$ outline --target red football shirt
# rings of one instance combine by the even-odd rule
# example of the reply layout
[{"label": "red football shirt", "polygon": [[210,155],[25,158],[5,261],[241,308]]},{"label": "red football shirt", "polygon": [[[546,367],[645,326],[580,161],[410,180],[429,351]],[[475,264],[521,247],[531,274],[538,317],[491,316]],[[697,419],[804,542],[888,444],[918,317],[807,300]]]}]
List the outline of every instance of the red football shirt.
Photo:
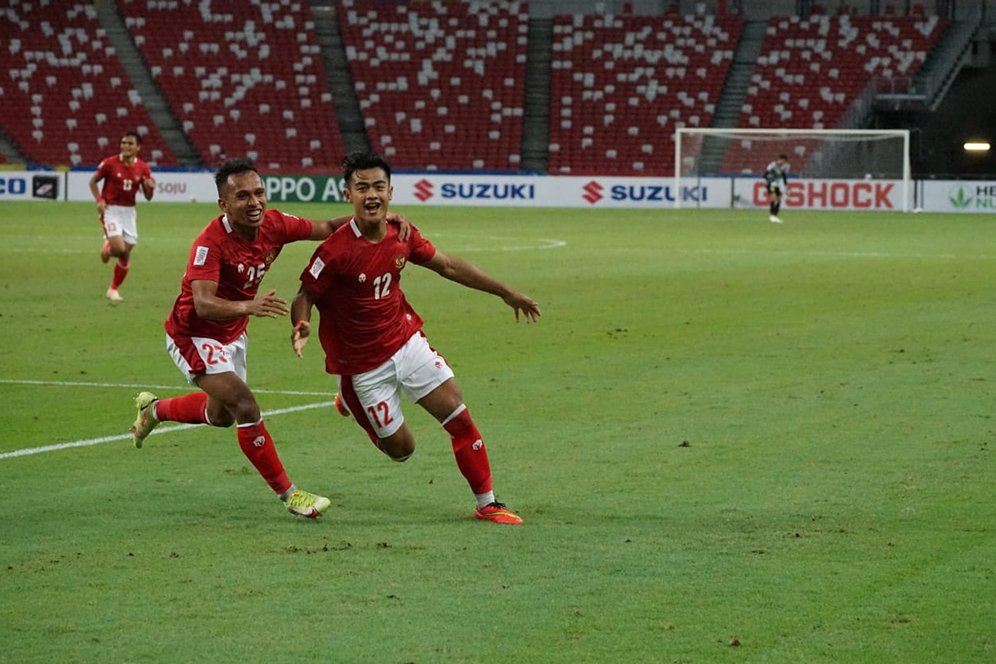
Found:
[{"label": "red football shirt", "polygon": [[398,238],[398,225],[392,221],[387,224],[387,234],[380,243],[372,243],[364,238],[354,220],[339,229],[319,246],[301,277],[302,283],[312,297],[320,314],[319,337],[326,356],[326,370],[333,375],[353,375],[373,369],[391,357],[415,333],[421,329],[423,321],[408,303],[400,287],[401,271],[409,261],[419,264],[430,260],[436,253],[436,248],[411,225],[409,239],[402,243]]},{"label": "red football shirt", "polygon": [[248,324],[248,316],[225,320],[205,320],[196,315],[190,283],[198,279],[218,283],[217,296],[232,301],[253,300],[265,274],[285,244],[309,238],[314,227],[310,221],[270,209],[266,211],[256,239],[250,242],[238,237],[225,215],[214,219],[201,232],[192,245],[181,287],[181,291],[165,324],[166,332],[173,337],[208,337],[223,343],[230,343],[240,336]]},{"label": "red football shirt", "polygon": [[101,188],[101,195],[108,205],[135,207],[136,195],[141,188],[141,184],[144,179],[152,177],[148,164],[137,157],[131,165],[124,164],[118,154],[107,158],[100,162],[97,172],[102,183]]}]

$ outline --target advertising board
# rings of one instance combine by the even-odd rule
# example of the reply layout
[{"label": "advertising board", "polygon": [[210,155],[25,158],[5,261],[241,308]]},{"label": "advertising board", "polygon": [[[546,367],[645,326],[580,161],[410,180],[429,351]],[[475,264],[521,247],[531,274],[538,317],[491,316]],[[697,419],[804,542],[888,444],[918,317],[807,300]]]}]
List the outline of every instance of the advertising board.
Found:
[{"label": "advertising board", "polygon": [[11,200],[61,200],[65,187],[65,173],[52,171],[6,171],[0,170],[0,201]]},{"label": "advertising board", "polygon": [[[153,171],[153,177],[156,181],[156,190],[152,202],[213,202],[217,200],[217,193],[211,172],[189,172]],[[94,171],[72,171],[68,173],[67,200],[94,200],[89,188],[89,181]],[[145,203],[143,196],[137,196],[139,204]]]},{"label": "advertising board", "polygon": [[[426,206],[438,205],[457,206],[669,209],[675,206],[674,179],[660,178],[515,175],[460,175],[427,173],[394,173],[394,203],[401,205]],[[903,190],[900,180],[815,180],[790,179],[783,201],[783,208],[819,210],[901,211]],[[60,200],[92,201],[89,183],[93,171],[0,171],[0,201]],[[920,180],[915,182],[915,203],[912,207],[925,212],[996,214],[996,181],[944,180]],[[708,208],[766,208],[768,204],[762,180],[753,178],[720,177],[681,180],[681,209]],[[341,175],[263,175],[269,203],[304,202],[339,203],[346,201]],[[157,186],[153,202],[214,202],[217,198],[212,171],[190,172],[155,171]]]},{"label": "advertising board", "polygon": [[996,181],[941,181],[925,180],[920,182],[922,194],[919,198],[921,209],[926,212],[971,213],[996,214]]},{"label": "advertising board", "polygon": [[[448,205],[594,208],[670,208],[674,206],[675,194],[672,178],[644,178],[557,176],[441,175],[426,174],[400,174],[393,177],[395,203],[409,205]],[[684,207],[731,207],[732,193],[729,178],[705,178],[682,188],[681,194]]]}]

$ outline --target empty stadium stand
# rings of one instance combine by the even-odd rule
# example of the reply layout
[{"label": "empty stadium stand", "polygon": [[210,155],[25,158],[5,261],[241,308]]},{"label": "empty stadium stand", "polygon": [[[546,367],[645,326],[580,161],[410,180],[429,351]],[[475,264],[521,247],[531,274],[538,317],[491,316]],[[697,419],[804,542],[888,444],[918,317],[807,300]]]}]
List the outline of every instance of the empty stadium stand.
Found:
[{"label": "empty stadium stand", "polygon": [[[213,167],[229,156],[248,155],[269,171],[337,170],[345,149],[338,118],[400,169],[519,171],[522,163],[529,19],[526,0],[341,0],[323,8],[322,19],[338,18],[337,40],[324,42],[336,52],[340,33],[356,99],[334,105],[315,28],[310,0],[104,0],[103,9],[116,8],[149,71],[204,166]],[[912,3],[909,17],[888,12],[874,17],[812,5],[817,14],[771,18],[762,44],[759,21],[746,32],[742,16],[678,13],[677,4],[662,3],[661,15],[634,14],[623,5],[623,15],[560,15],[544,19],[532,58],[550,51],[549,109],[545,98],[547,78],[532,71],[531,118],[542,116],[542,132],[533,120],[528,155],[545,149],[549,121],[548,172],[554,175],[672,175],[676,126],[711,127],[742,34],[752,53],[737,62],[738,91],[722,99],[728,113],[717,118],[721,126],[748,128],[835,128],[856,98],[881,85],[883,91],[902,92],[915,77],[947,27],[948,20],[927,14],[922,3]],[[158,166],[178,164],[131,84],[91,2],[68,0],[10,0],[0,8],[0,99],[0,130],[34,163],[90,167],[115,150],[121,132],[135,128],[144,136],[143,158]],[[738,162],[735,150],[717,151],[713,166],[725,172],[755,171],[764,164]],[[801,139],[784,149],[796,163],[811,148]],[[111,32],[122,49],[127,45],[115,16]],[[744,62],[752,62],[761,48],[748,85]],[[175,141],[170,117],[163,130]],[[160,121],[166,113],[154,103]]]},{"label": "empty stadium stand", "polygon": [[636,16],[556,16],[553,25],[552,88],[550,115],[550,174],[668,175],[673,172],[674,130],[679,125],[709,127],[744,24],[741,18],[668,14],[662,17]]},{"label": "empty stadium stand", "polygon": [[[947,21],[936,16],[880,17],[815,14],[807,17],[791,16],[770,19],[760,58],[752,76],[738,126],[745,128],[835,128],[855,99],[869,86],[884,86],[890,91],[902,91],[907,89],[947,26]],[[757,170],[758,164],[743,164],[729,157],[724,163],[724,171]],[[804,157],[808,146],[798,141],[785,150],[794,150],[793,159]]]},{"label": "empty stadium stand", "polygon": [[519,170],[520,159],[528,18],[524,3],[473,1],[467,3],[431,2],[405,4],[358,0],[344,0],[339,6],[339,20],[357,96],[371,144],[398,168],[462,170]]},{"label": "empty stadium stand", "polygon": [[7,3],[0,11],[0,65],[5,73],[0,81],[0,105],[4,109],[0,121],[4,132],[33,163],[53,165],[94,165],[117,150],[119,138],[124,131],[137,130],[143,137],[142,157],[153,164],[173,164],[175,160],[134,90],[106,37],[91,3],[42,1]]},{"label": "empty stadium stand", "polygon": [[117,0],[118,9],[166,99],[206,165],[213,166],[228,157],[248,155],[270,170],[326,168],[339,163],[343,150],[339,128],[307,0],[218,0],[208,3],[191,0]]}]

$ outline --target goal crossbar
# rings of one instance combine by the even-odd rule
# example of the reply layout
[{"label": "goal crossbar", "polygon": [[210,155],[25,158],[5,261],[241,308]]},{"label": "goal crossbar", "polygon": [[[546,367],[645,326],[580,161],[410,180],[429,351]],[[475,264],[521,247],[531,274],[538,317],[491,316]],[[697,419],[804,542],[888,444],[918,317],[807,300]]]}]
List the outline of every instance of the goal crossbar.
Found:
[{"label": "goal crossbar", "polygon": [[[902,210],[907,213],[911,208],[912,188],[910,157],[910,131],[905,129],[799,129],[678,127],[675,132],[674,190],[680,193],[682,178],[710,175],[699,170],[701,155],[690,157],[684,151],[692,141],[700,150],[707,137],[728,141],[740,140],[745,143],[779,141],[782,145],[797,142],[796,154],[789,154],[790,162],[801,160],[813,167],[815,173],[803,173],[803,177],[831,177],[820,173],[827,163],[833,163],[835,155],[829,153],[846,151],[827,149],[827,146],[836,144],[881,141],[893,141],[902,144],[888,159],[897,163],[887,165],[888,174],[884,176],[878,173],[873,176],[870,171],[864,171],[863,177],[887,178],[901,181]],[[716,146],[713,167],[708,170],[713,174],[730,175],[721,173],[727,146]],[[751,169],[734,174],[738,176],[750,174],[760,177],[759,169],[763,169],[764,162],[754,162]],[[866,164],[846,163],[856,173]],[[854,149],[839,158],[845,162],[856,154]],[[675,207],[681,207],[681,195],[675,195]],[[812,143],[816,146],[807,153],[807,143]],[[768,160],[775,158],[768,152]]]}]

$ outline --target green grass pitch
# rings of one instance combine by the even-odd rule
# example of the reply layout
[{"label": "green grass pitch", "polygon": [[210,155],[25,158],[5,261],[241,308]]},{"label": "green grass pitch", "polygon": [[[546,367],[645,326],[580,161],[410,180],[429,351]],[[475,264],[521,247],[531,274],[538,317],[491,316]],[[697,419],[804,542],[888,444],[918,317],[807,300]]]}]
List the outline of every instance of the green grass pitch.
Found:
[{"label": "green grass pitch", "polygon": [[[124,436],[133,417],[131,398],[143,386],[169,397],[189,390],[164,351],[162,321],[176,296],[190,242],[217,209],[207,204],[139,206],[140,240],[119,306],[103,299],[111,268],[98,262],[100,235],[92,204],[2,203],[0,207],[0,415],[0,662],[733,662],[991,662],[996,660],[996,475],[993,440],[996,238],[992,217],[784,212],[784,226],[769,224],[766,212],[424,208],[401,209],[444,251],[465,257],[538,300],[545,314],[538,325],[517,325],[505,304],[412,266],[403,285],[433,344],[450,359],[489,447],[498,495],[527,520],[519,529],[478,522],[443,431],[418,407],[405,406],[420,446],[409,463],[393,464],[374,450],[360,430],[327,406],[333,387],[315,342],[301,361],[292,356],[286,320],[253,319],[248,374],[292,480],[332,499],[332,510],[317,523],[289,516],[240,454],[233,430],[163,427],[137,451]],[[290,299],[313,245],[288,246],[263,283]],[[317,219],[344,215],[346,206],[288,205],[285,210]]]}]

